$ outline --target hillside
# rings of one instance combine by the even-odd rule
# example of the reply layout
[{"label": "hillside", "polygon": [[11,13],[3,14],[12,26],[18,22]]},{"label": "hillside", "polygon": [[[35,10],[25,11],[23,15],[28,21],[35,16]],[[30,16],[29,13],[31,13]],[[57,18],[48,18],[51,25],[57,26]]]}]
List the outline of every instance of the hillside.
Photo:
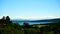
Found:
[{"label": "hillside", "polygon": [[55,22],[60,21],[60,18],[56,18],[55,19],[51,19],[39,20],[35,20],[29,22]]},{"label": "hillside", "polygon": [[[20,24],[16,22],[17,23],[13,23],[7,15],[7,18],[5,20],[4,18],[0,19],[0,34],[60,34],[60,20],[59,22],[60,19],[55,19],[49,20],[47,21],[52,21],[52,23],[40,24],[36,24],[30,25],[29,23],[25,23],[25,21],[23,25],[20,25]],[[34,22],[35,22],[35,21],[34,20]],[[36,20],[36,22],[37,22],[37,21]]]}]

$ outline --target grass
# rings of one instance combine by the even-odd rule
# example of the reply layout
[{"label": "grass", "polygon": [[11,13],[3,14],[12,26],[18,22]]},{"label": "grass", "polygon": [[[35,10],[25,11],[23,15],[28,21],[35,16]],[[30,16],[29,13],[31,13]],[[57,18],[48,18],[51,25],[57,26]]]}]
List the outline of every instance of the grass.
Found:
[{"label": "grass", "polygon": [[[42,24],[40,25],[40,24],[39,25],[34,25],[29,28],[27,28],[27,26],[24,28],[24,27],[22,27],[22,26],[16,23],[11,23],[11,24],[0,24],[1,25],[4,27],[0,28],[0,34],[40,34],[41,32],[43,32],[43,34],[56,34],[54,33],[55,32],[55,30],[57,31],[58,34],[60,34],[60,32],[58,32],[58,31],[60,31],[60,23],[57,22],[57,23],[51,23],[47,25],[45,24],[44,25]],[[53,31],[54,28],[55,30]],[[27,25],[30,26],[30,25]],[[55,28],[56,28],[56,29]],[[43,30],[43,31],[42,31]]]}]

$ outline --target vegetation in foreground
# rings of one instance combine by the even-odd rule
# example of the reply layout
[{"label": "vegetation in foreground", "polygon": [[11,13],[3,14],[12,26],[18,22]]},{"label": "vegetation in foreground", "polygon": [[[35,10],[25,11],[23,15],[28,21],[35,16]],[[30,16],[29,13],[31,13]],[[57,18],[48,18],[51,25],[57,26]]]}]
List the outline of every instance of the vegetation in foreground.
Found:
[{"label": "vegetation in foreground", "polygon": [[45,24],[35,25],[29,25],[28,23],[24,23],[22,26],[17,23],[12,23],[12,20],[11,22],[9,16],[5,17],[3,16],[2,20],[1,18],[0,21],[0,34],[60,34],[59,30],[60,32],[60,21],[54,22],[49,24]]}]

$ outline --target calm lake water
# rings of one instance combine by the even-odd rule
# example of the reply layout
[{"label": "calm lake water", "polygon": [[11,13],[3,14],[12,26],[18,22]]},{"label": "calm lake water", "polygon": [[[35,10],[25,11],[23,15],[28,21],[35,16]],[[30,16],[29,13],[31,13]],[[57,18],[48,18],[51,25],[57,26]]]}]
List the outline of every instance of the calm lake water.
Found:
[{"label": "calm lake water", "polygon": [[[52,22],[26,22],[29,23],[30,25],[37,24],[41,24],[50,23]],[[23,25],[24,22],[17,22],[21,25]]]}]

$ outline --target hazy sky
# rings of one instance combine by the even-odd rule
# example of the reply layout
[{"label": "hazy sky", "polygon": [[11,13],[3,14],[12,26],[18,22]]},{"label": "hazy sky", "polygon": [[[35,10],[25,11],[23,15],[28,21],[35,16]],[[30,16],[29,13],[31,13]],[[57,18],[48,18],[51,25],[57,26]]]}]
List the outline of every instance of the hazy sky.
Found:
[{"label": "hazy sky", "polygon": [[60,0],[0,0],[0,17],[3,16],[7,16],[7,15],[11,17],[12,19],[16,18],[29,19],[40,19],[53,18],[60,18]]}]

